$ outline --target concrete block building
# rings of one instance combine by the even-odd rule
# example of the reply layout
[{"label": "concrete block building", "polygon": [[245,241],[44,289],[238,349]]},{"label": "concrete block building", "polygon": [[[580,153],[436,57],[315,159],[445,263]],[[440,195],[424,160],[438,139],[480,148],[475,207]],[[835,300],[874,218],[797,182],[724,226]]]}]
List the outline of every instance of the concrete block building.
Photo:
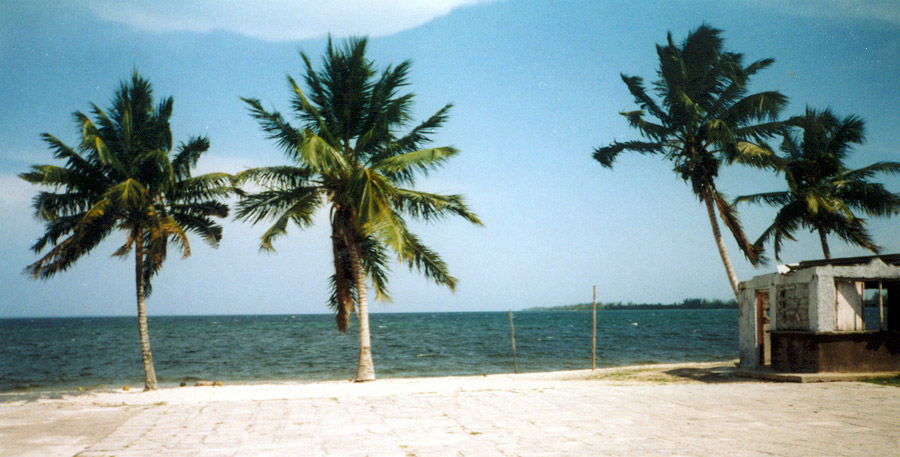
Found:
[{"label": "concrete block building", "polygon": [[780,267],[778,272],[755,277],[740,284],[739,324],[740,344],[740,365],[746,369],[770,369],[778,372],[795,373],[900,371],[900,254],[808,261]]}]

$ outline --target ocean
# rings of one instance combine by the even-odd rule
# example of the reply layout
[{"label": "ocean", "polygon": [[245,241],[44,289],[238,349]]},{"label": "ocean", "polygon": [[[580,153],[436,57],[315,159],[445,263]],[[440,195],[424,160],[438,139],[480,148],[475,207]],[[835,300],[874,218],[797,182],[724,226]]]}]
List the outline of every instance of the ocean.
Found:
[{"label": "ocean", "polygon": [[[204,379],[239,383],[349,379],[355,375],[357,343],[355,326],[345,336],[337,332],[332,315],[241,315],[237,316],[150,316],[149,323],[152,351],[158,380],[163,387]],[[7,396],[26,394],[143,386],[136,316],[134,317],[0,319],[0,392]],[[461,313],[375,313],[371,315],[373,356],[378,378],[513,373],[509,320],[507,312],[465,312]],[[737,310],[692,310],[598,311],[597,366],[602,367],[651,363],[726,360],[738,357]],[[517,360],[520,373],[591,368],[591,316],[589,312],[514,312]]]}]

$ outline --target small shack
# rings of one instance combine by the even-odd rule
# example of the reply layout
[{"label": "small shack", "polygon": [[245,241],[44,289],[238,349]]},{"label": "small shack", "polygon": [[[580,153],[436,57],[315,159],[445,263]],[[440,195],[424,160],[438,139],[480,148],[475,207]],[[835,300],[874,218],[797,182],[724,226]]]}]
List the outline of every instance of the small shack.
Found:
[{"label": "small shack", "polygon": [[797,264],[778,267],[778,272],[755,277],[740,284],[740,309],[739,316],[740,362],[742,368],[753,370],[767,369],[788,373],[809,373],[832,372],[838,373],[900,371],[900,254],[807,261]]}]

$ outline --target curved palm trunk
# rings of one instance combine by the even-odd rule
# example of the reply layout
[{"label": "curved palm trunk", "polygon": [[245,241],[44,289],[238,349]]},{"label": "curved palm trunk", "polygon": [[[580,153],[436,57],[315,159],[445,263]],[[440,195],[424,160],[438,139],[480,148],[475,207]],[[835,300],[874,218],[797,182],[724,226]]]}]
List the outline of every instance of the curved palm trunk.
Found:
[{"label": "curved palm trunk", "polygon": [[703,199],[706,206],[711,225],[714,238],[731,286],[735,297],[739,300],[738,280],[729,256],[726,249],[720,230],[716,215],[713,198],[708,188],[703,191]]},{"label": "curved palm trunk", "polygon": [[369,321],[365,279],[361,263],[358,244],[353,242],[347,242],[353,278],[357,294],[357,310],[359,325],[359,343],[358,364],[356,382],[375,381],[375,373],[371,350]]},{"label": "curved palm trunk", "polygon": [[144,373],[145,391],[158,389],[157,381],[153,364],[150,346],[149,335],[146,312],[145,295],[143,276],[143,232],[137,229],[135,239],[135,266],[137,305],[140,343]]},{"label": "curved palm trunk", "polygon": [[826,233],[823,229],[819,228],[818,231],[823,252],[825,259],[830,260],[831,258],[830,250],[827,241],[826,237]]}]

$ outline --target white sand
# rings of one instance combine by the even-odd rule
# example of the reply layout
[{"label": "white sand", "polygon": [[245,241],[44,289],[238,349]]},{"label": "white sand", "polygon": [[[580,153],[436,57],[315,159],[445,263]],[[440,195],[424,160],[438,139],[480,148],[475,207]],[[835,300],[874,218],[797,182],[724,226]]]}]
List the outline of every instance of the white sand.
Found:
[{"label": "white sand", "polygon": [[331,382],[169,388],[154,392],[100,392],[54,400],[0,403],[0,456],[263,456],[459,456],[559,455],[692,456],[832,455],[900,456],[900,389],[861,383],[779,384],[735,379],[721,363],[672,365],[533,374],[377,380],[371,383]]}]

